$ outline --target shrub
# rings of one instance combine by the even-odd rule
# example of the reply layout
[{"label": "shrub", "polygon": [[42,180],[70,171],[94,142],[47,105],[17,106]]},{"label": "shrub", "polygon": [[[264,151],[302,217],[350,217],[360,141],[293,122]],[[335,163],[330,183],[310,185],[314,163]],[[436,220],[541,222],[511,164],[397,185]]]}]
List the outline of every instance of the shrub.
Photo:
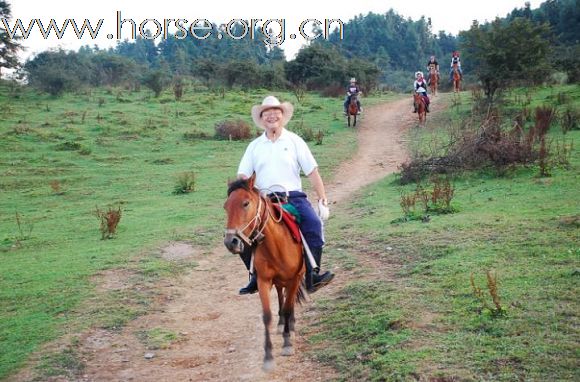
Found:
[{"label": "shrub", "polygon": [[580,111],[568,108],[561,113],[560,119],[560,123],[563,133],[565,134],[570,131],[579,129],[578,121],[580,118]]},{"label": "shrub", "polygon": [[177,195],[189,193],[195,191],[195,174],[190,171],[188,172],[184,172],[178,175],[176,184],[174,188],[173,194]]},{"label": "shrub", "polygon": [[251,136],[251,130],[250,125],[246,122],[240,119],[236,120],[229,120],[218,122],[215,126],[215,132],[216,137],[221,139],[236,140],[240,140],[249,139]]},{"label": "shrub", "polygon": [[174,80],[173,86],[173,90],[175,98],[178,102],[182,98],[184,91],[185,85],[182,77],[176,77]]},{"label": "shrub", "polygon": [[[416,220],[420,220],[424,222],[428,222],[430,218],[428,213],[439,214],[449,214],[457,211],[451,204],[454,194],[454,188],[448,179],[433,178],[433,190],[425,189],[421,184],[417,184],[415,191],[411,193],[401,193],[400,199],[400,203],[403,213],[403,217],[394,220],[390,223],[398,223]],[[416,210],[416,203],[420,203],[422,208],[420,212]]]},{"label": "shrub", "polygon": [[62,143],[57,145],[56,148],[57,151],[78,151],[82,149],[82,145],[80,143],[72,141],[66,141]]},{"label": "shrub", "polygon": [[470,282],[474,296],[479,300],[482,305],[483,312],[489,313],[493,317],[497,317],[506,314],[506,309],[501,305],[501,301],[498,290],[497,274],[492,274],[490,270],[486,271],[487,287],[488,291],[493,303],[493,306],[487,303],[483,292],[481,288],[477,286],[475,282],[473,273],[471,273],[470,278]]},{"label": "shrub", "polygon": [[116,208],[109,207],[107,211],[102,210],[96,207],[94,214],[100,221],[101,240],[110,239],[115,235],[117,228],[119,222],[122,214],[120,206]]},{"label": "shrub", "polygon": [[191,130],[191,131],[183,133],[183,139],[187,141],[199,140],[203,140],[211,138],[210,134],[209,134],[204,131],[196,129]]},{"label": "shrub", "polygon": [[518,114],[511,130],[502,127],[500,118],[496,110],[490,108],[486,116],[476,129],[465,128],[458,136],[450,137],[450,141],[443,155],[435,156],[430,156],[418,154],[400,166],[401,172],[400,183],[405,184],[418,181],[433,174],[451,174],[466,170],[474,170],[492,166],[499,174],[516,165],[533,163],[538,160],[541,167],[541,172],[544,176],[548,174],[547,168],[550,151],[545,138],[550,126],[556,115],[555,109],[551,107],[538,107],[535,111],[535,125],[525,133],[524,128],[525,122],[528,118],[529,112],[525,108]]}]

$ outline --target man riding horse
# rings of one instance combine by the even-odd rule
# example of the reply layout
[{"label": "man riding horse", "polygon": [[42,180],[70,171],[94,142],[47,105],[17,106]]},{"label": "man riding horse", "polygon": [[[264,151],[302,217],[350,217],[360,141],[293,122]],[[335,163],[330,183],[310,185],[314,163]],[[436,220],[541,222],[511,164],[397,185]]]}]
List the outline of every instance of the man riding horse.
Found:
[{"label": "man riding horse", "polygon": [[362,92],[360,88],[356,82],[356,78],[351,78],[350,81],[349,85],[347,87],[347,96],[343,105],[344,107],[344,114],[348,116],[348,106],[351,101],[351,96],[353,95],[357,96],[356,102],[357,102],[358,111],[359,115],[362,111],[362,110],[359,98],[358,96],[362,94]]},{"label": "man riding horse", "polygon": [[[425,103],[426,112],[430,112],[429,109],[429,105],[430,101],[428,96],[427,93],[427,85],[424,79],[423,74],[421,71],[419,71],[415,73],[416,80],[414,82],[414,91],[417,93],[422,95]],[[417,113],[417,108],[418,104],[414,103],[414,109],[413,113]]]},{"label": "man riding horse", "polygon": [[[326,220],[329,214],[328,201],[324,185],[318,170],[318,165],[309,148],[302,138],[285,128],[292,117],[294,108],[289,102],[281,103],[275,96],[267,96],[261,104],[253,106],[251,112],[254,123],[265,132],[252,141],[247,148],[238,166],[238,177],[242,179],[250,178],[255,172],[255,183],[258,189],[268,192],[278,199],[286,199],[298,212],[300,216],[299,226],[317,265],[322,268],[321,263],[324,241],[322,220]],[[306,289],[311,293],[330,282],[335,275],[329,271],[320,273],[307,262]],[[301,171],[308,177],[318,198],[318,216],[302,190]],[[251,294],[257,292],[257,280],[254,272],[247,287],[240,289],[239,294]],[[251,266],[252,250],[240,254],[248,270],[252,272]]]}]

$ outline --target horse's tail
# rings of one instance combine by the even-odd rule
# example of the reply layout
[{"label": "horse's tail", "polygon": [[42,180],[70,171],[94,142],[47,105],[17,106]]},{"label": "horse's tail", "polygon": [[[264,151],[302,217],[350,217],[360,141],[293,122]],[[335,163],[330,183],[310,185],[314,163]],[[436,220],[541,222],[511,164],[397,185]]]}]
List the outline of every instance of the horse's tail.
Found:
[{"label": "horse's tail", "polygon": [[306,282],[304,277],[302,280],[296,296],[296,302],[301,305],[302,305],[302,303],[307,301],[307,297],[308,295],[306,287]]}]

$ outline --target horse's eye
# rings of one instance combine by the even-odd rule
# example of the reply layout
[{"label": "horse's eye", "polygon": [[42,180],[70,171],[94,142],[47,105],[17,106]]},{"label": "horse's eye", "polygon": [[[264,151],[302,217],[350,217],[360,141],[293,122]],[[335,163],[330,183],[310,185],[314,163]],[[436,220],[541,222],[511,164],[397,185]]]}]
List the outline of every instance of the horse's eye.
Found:
[{"label": "horse's eye", "polygon": [[247,200],[243,202],[243,207],[246,208],[249,206],[250,202],[251,201]]}]

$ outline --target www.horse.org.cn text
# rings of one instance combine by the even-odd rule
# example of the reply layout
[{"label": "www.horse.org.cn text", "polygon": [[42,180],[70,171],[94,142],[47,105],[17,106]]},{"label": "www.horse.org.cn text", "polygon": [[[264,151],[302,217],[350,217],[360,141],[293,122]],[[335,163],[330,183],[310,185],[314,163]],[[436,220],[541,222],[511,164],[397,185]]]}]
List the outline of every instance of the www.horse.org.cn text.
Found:
[{"label": "www.horse.org.cn text", "polygon": [[[111,33],[106,33],[106,38],[110,40],[135,39],[139,37],[154,40],[160,38],[165,39],[174,38],[180,40],[191,38],[199,40],[205,40],[210,38],[240,40],[245,39],[260,40],[270,46],[280,46],[285,42],[287,37],[293,40],[301,37],[306,41],[312,41],[318,39],[327,39],[331,33],[331,28],[338,33],[338,38],[343,40],[343,22],[339,19],[306,19],[302,21],[287,35],[286,19],[232,19],[227,23],[216,25],[205,19],[188,20],[183,18],[158,20],[154,18],[145,19],[139,22],[129,18],[123,18],[120,11],[116,11],[116,29]],[[85,36],[85,32],[94,40],[103,35],[104,19],[99,19],[96,24],[88,19],[84,19],[82,24],[74,19],[67,18],[61,23],[52,18],[48,22],[37,18],[29,20],[27,24],[20,19],[10,22],[4,18],[0,20],[10,39],[21,38],[27,39],[34,33],[39,33],[46,40],[55,37],[60,40],[66,35],[80,39]]]}]

